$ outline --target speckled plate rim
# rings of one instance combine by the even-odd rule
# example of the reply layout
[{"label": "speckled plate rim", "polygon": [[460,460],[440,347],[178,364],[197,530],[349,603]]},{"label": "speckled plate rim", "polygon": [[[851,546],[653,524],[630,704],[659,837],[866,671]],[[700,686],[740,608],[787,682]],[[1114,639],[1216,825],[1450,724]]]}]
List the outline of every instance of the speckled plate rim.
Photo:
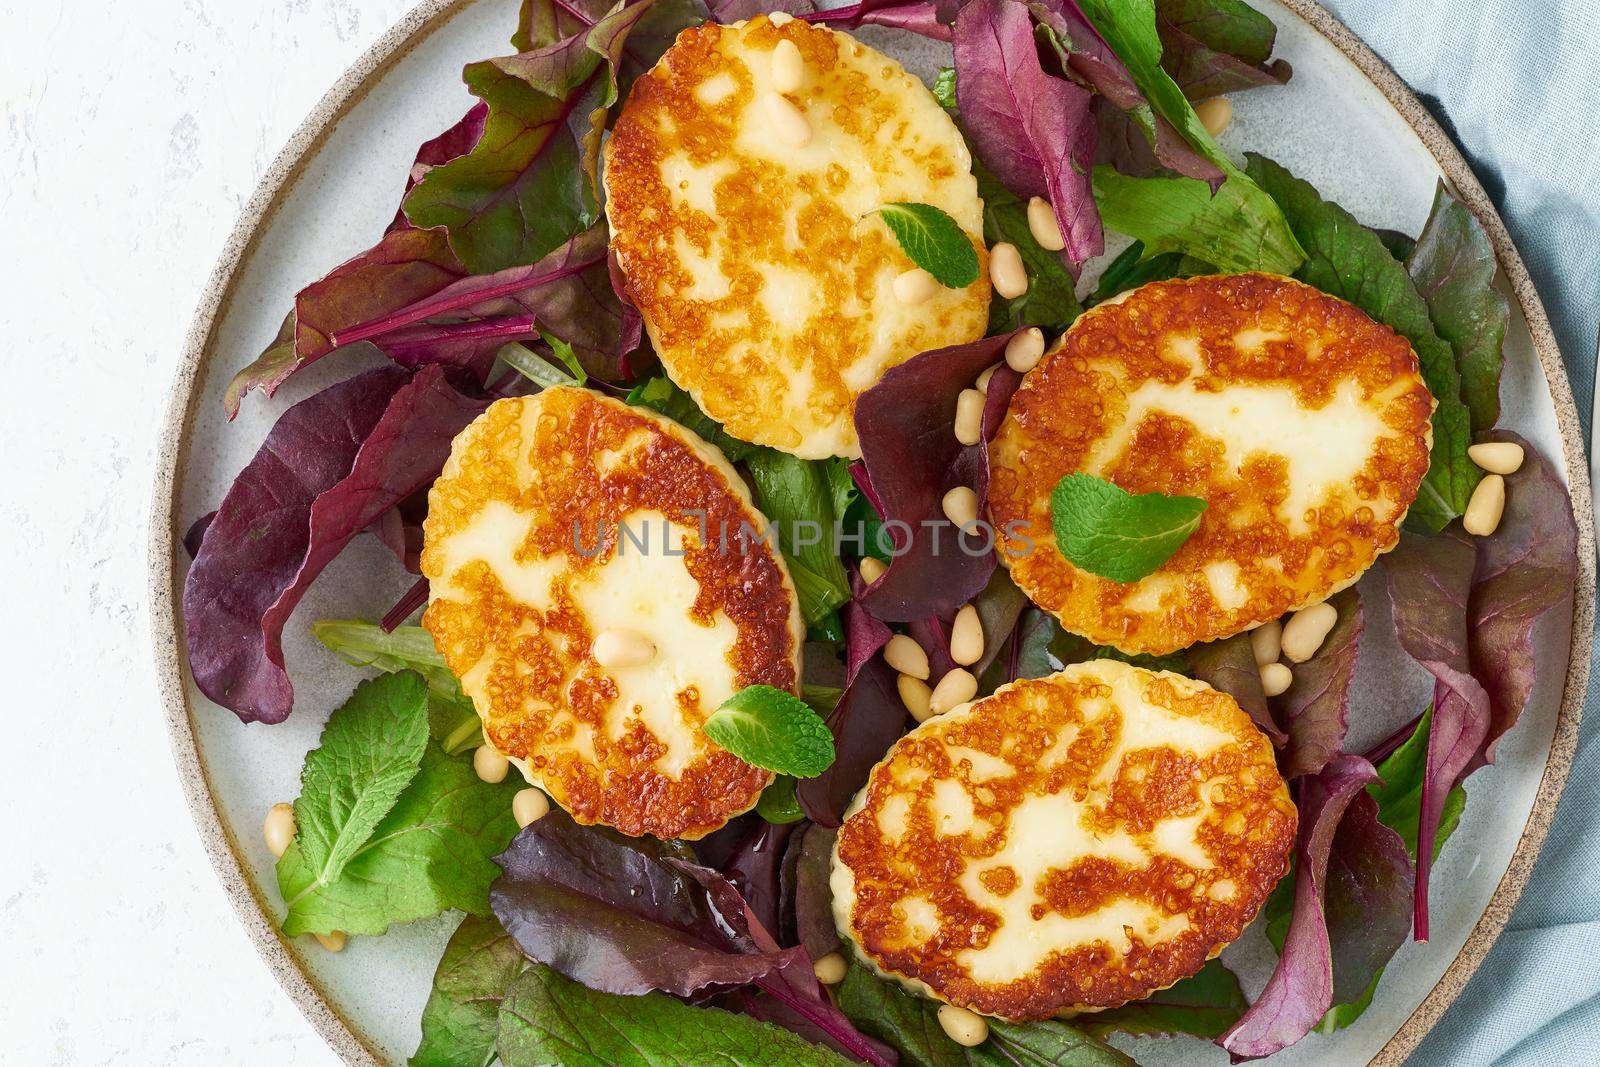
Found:
[{"label": "speckled plate rim", "polygon": [[[260,236],[328,135],[390,68],[472,0],[423,0],[364,53],[320,100],[272,163],[244,208],[206,284],[187,332],[160,434],[149,538],[150,616],[159,687],[177,770],[204,848],[251,941],[276,980],[337,1055],[351,1065],[383,1065],[383,1061],[288,948],[267,904],[245,875],[238,844],[218,814],[206,766],[200,756],[188,698],[174,554],[182,532],[177,512],[177,473],[186,458],[196,402],[195,383],[218,324]],[[1534,867],[1575,754],[1589,668],[1595,609],[1595,547],[1589,474],[1579,416],[1559,349],[1539,296],[1501,218],[1460,151],[1404,83],[1368,46],[1314,0],[1279,0],[1339,49],[1377,88],[1422,141],[1456,191],[1484,225],[1527,324],[1552,397],[1578,529],[1578,570],[1569,664],[1547,762],[1524,831],[1489,903],[1460,951],[1427,996],[1370,1062],[1381,1067],[1398,1067],[1466,985],[1504,927]]]}]

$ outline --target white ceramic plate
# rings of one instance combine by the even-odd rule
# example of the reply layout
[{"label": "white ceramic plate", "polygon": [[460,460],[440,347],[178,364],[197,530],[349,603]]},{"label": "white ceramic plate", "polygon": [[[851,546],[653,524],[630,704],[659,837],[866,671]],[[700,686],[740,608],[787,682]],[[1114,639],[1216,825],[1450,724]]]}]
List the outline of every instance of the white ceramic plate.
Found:
[{"label": "white ceramic plate", "polygon": [[[271,339],[295,291],[374,242],[392,216],[415,146],[456,120],[471,102],[459,79],[464,62],[505,52],[516,17],[516,0],[428,0],[387,36],[328,94],[267,176],[226,249],[194,325],[172,399],[153,524],[152,589],[155,636],[177,759],[206,845],[266,963],[335,1049],[351,1063],[400,1062],[414,1049],[432,972],[457,917],[449,915],[353,941],[343,954],[329,955],[309,939],[285,942],[275,930],[281,904],[259,826],[268,806],[297,795],[299,769],[327,714],[353,688],[357,673],[322,650],[306,628],[317,617],[378,617],[410,582],[373,538],[360,538],[316,583],[285,631],[285,654],[296,688],[297,712],[282,726],[247,726],[203,699],[188,681],[175,609],[187,561],[177,540],[193,519],[214,508],[282,409],[354,369],[332,358],[295,377],[270,403],[251,396],[235,424],[225,422],[219,397],[228,378]],[[1500,222],[1460,157],[1398,81],[1352,36],[1310,0],[1252,0],[1279,25],[1278,51],[1296,71],[1288,87],[1240,94],[1223,146],[1235,154],[1254,149],[1276,158],[1370,224],[1416,233],[1426,217],[1436,180],[1446,174],[1495,237],[1514,314],[1507,342],[1503,422],[1528,437],[1567,471],[1578,515],[1589,514],[1588,482],[1571,396],[1542,310]],[[1570,760],[1587,667],[1594,582],[1592,541],[1583,522],[1577,620],[1540,629],[1541,681],[1528,712],[1501,749],[1500,764],[1472,777],[1465,818],[1434,872],[1433,942],[1404,947],[1385,974],[1374,1004],[1354,1026],[1336,1035],[1314,1035],[1272,1061],[1283,1064],[1399,1062],[1448,1004],[1497,934],[1532,864]],[[1414,666],[1401,666],[1387,621],[1370,612],[1350,731],[1356,750],[1388,733],[1424,705],[1428,689]],[[1225,1064],[1223,1052],[1198,1040],[1141,1039],[1124,1043],[1144,1063]],[[941,46],[886,31],[863,31],[864,37],[930,77]],[[1264,980],[1272,958],[1259,935],[1248,935],[1227,954],[1253,993]]]}]

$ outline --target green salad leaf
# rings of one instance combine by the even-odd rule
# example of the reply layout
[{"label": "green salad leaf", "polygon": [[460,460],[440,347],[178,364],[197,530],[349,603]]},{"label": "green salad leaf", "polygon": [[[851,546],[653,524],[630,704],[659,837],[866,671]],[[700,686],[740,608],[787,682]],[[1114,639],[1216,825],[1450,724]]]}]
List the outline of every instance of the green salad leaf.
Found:
[{"label": "green salad leaf", "polygon": [[971,240],[956,221],[946,212],[934,205],[912,202],[893,202],[880,207],[877,212],[912,262],[930,274],[944,287],[955,289],[964,288],[978,279],[979,262]]},{"label": "green salad leaf", "polygon": [[1087,572],[1119,582],[1135,582],[1151,573],[1171,558],[1196,530],[1207,505],[1202,499],[1156,493],[1132,494],[1103,479],[1081,472],[1064,476],[1051,493],[1051,518],[1058,547],[1068,561]]},{"label": "green salad leaf", "polygon": [[703,724],[703,730],[713,741],[744,761],[755,766],[800,778],[816,777],[831,765],[835,756],[833,738],[822,717],[805,701],[780,689],[764,685],[746,687],[727,699]]},{"label": "green salad leaf", "polygon": [[541,387],[583,385],[587,378],[571,345],[561,339],[540,330],[541,336],[551,348],[553,357],[564,366],[559,367],[539,353],[521,343],[513,342],[502,347],[497,356],[510,367]]},{"label": "green salad leaf", "polygon": [[1465,453],[1471,441],[1470,415],[1461,398],[1461,380],[1451,347],[1436,334],[1427,306],[1404,266],[1384,246],[1383,240],[1338,205],[1323,199],[1311,185],[1268,158],[1251,154],[1248,161],[1249,172],[1281,204],[1309,257],[1295,276],[1327,293],[1345,299],[1405,337],[1417,352],[1423,378],[1438,404],[1433,417],[1432,462],[1408,518],[1436,532],[1462,513],[1481,475]]},{"label": "green salad leaf", "polygon": [[806,816],[799,804],[796,792],[796,779],[789,775],[778,775],[770,785],[760,794],[755,810],[764,821],[774,824],[785,824],[797,822]]},{"label": "green salad leaf", "polygon": [[808,1042],[781,1027],[715,1008],[691,1006],[662,993],[628,996],[596,992],[539,964],[533,964],[513,983],[500,1007],[498,1053],[506,1067],[613,1067],[622,1063],[642,1067],[701,1067],[710,1063],[752,1067],[844,1067],[849,1062],[833,1051]]},{"label": "green salad leaf", "polygon": [[1081,1016],[1076,1025],[1086,1033],[1102,1039],[1115,1032],[1143,1035],[1187,1034],[1207,1038],[1221,1036],[1244,1012],[1249,1006],[1237,977],[1220,959],[1211,959],[1195,974],[1140,1001],[1102,1012]]},{"label": "green salad leaf", "polygon": [[465,916],[445,948],[434,977],[432,988],[421,1018],[422,1039],[408,1067],[483,1067],[494,1059],[500,1006],[507,989],[528,964],[518,945],[493,917]]},{"label": "green salad leaf", "polygon": [[1163,280],[1182,276],[1185,256],[1172,252],[1147,256],[1143,243],[1136,240],[1106,266],[1099,278],[1089,301],[1091,305],[1100,303],[1114,296],[1153,281]]},{"label": "green salad leaf", "polygon": [[688,393],[678,387],[666,377],[658,376],[649,379],[634,387],[625,399],[628,404],[644,407],[666,416],[689,429],[721,451],[730,462],[739,463],[761,447],[733,438],[721,425],[702,411]]},{"label": "green salad leaf", "polygon": [[861,1031],[895,1047],[908,1067],[1130,1067],[1135,1061],[1073,1025],[1055,1021],[1011,1023],[991,1018],[989,1040],[974,1048],[965,1048],[950,1040],[937,1020],[938,1004],[907,993],[894,984],[877,977],[859,963],[852,963],[843,983],[835,990],[838,1006]]},{"label": "green salad leaf", "polygon": [[1440,181],[1428,221],[1406,260],[1406,268],[1421,294],[1437,332],[1454,350],[1461,376],[1462,397],[1469,411],[1471,428],[1474,433],[1492,428],[1498,419],[1502,347],[1510,315],[1506,297],[1493,287],[1498,262],[1487,234],[1465,205],[1453,197]]},{"label": "green salad leaf", "polygon": [[834,548],[836,525],[835,501],[840,491],[830,461],[807,461],[773,449],[757,448],[746,456],[746,468],[755,487],[755,500],[762,514],[776,527],[778,544],[788,562],[800,601],[802,617],[809,626],[817,624],[850,599],[849,578]]},{"label": "green salad leaf", "polygon": [[327,648],[346,662],[358,667],[370,667],[389,673],[408,670],[414,671],[426,679],[430,693],[429,708],[430,732],[448,755],[478,747],[483,743],[481,721],[471,700],[462,693],[458,681],[438,652],[431,634],[420,626],[402,625],[387,633],[379,624],[358,620],[329,619],[313,622],[312,634]]},{"label": "green salad leaf", "polygon": [[973,168],[983,202],[985,239],[991,247],[1002,241],[1017,247],[1030,281],[1028,292],[1008,300],[996,293],[991,296],[989,333],[1003,332],[1026,326],[1040,326],[1063,331],[1082,311],[1076,296],[1076,281],[1065,267],[1060,254],[1046,250],[1035,241],[1027,219],[1027,203],[1003,185],[975,159]]}]

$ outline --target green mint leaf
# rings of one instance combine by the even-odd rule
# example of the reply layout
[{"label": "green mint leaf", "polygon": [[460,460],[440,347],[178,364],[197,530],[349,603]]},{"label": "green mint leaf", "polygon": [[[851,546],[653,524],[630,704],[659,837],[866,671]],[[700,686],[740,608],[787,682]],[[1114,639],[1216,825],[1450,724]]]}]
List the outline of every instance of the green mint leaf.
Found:
[{"label": "green mint leaf", "polygon": [[756,812],[764,821],[774,824],[786,824],[796,822],[805,817],[796,796],[796,779],[788,775],[779,775],[761,794],[756,806]]},{"label": "green mint leaf", "polygon": [[932,90],[933,94],[940,105],[947,110],[952,111],[957,110],[956,86],[956,73],[954,67],[941,67],[937,73]]},{"label": "green mint leaf", "polygon": [[594,991],[539,964],[533,964],[514,982],[500,1007],[498,1053],[505,1067],[610,1067],[617,1064],[636,1064],[645,1067],[698,1067],[711,1063],[752,1067],[846,1067],[848,1061],[833,1051],[808,1042],[781,1027],[715,1008],[691,1006],[657,991],[640,996],[624,996]]},{"label": "green mint leaf", "polygon": [[1051,493],[1051,518],[1058,547],[1068,561],[1087,572],[1118,582],[1134,582],[1153,572],[1173,556],[1197,528],[1207,503],[1199,498],[1158,494],[1131,494],[1108,481],[1082,472],[1066,475]]},{"label": "green mint leaf", "polygon": [[493,1060],[498,1031],[498,1010],[509,986],[527,965],[524,955],[496,919],[465,916],[443,952],[421,1020],[422,1039],[408,1067],[482,1067]]},{"label": "green mint leaf", "polygon": [[312,623],[312,633],[323,645],[346,662],[358,667],[370,667],[388,673],[411,670],[423,676],[429,687],[429,726],[431,734],[449,755],[477,747],[483,743],[481,721],[471,700],[462,693],[458,681],[438,652],[431,634],[420,626],[400,626],[387,633],[379,624],[358,620],[329,619]]},{"label": "green mint leaf", "polygon": [[816,777],[830,766],[835,756],[833,738],[822,717],[801,699],[780,689],[763,685],[752,685],[734,694],[704,723],[703,730],[710,739],[744,761],[758,767],[801,778]]},{"label": "green mint leaf", "polygon": [[321,884],[336,881],[417,773],[428,738],[427,687],[421,676],[407,671],[362,682],[348,700],[331,715],[321,735],[319,747],[307,755],[301,775],[301,794],[294,804],[297,833],[292,848],[308,880]]},{"label": "green mint leaf", "polygon": [[367,935],[383,933],[390,925],[426,918],[452,908],[479,915],[488,915],[488,888],[499,871],[491,859],[506,848],[518,828],[511,810],[512,797],[523,785],[511,777],[495,785],[480,780],[467,756],[447,757],[435,744],[424,747],[420,768],[393,807],[349,859],[338,878],[323,878],[302,851],[297,840],[277,863],[278,884],[289,909],[282,925],[285,934],[344,932]]},{"label": "green mint leaf", "polygon": [[1461,398],[1461,379],[1452,348],[1436,332],[1424,300],[1406,269],[1386,248],[1381,238],[1336,204],[1323,199],[1312,186],[1269,159],[1252,153],[1247,159],[1251,176],[1279,202],[1309,257],[1295,277],[1329,294],[1346,300],[1408,339],[1418,356],[1422,376],[1437,403],[1432,419],[1433,437],[1430,466],[1408,515],[1408,524],[1436,532],[1462,513],[1481,474],[1465,453],[1471,441],[1470,413]]},{"label": "green mint leaf", "polygon": [[897,202],[884,205],[877,211],[908,257],[945,287],[955,289],[964,288],[977,280],[979,275],[979,261],[971,240],[951,216],[937,206],[921,203]]},{"label": "green mint leaf", "polygon": [[895,984],[879,978],[858,963],[853,963],[835,994],[839,1007],[861,1031],[895,1047],[908,1067],[1067,1067],[1136,1067],[1135,1061],[1076,1026],[1056,1021],[1012,1023],[990,1018],[990,1039],[975,1049],[963,1048],[947,1037],[938,1021],[938,1004],[905,992]]},{"label": "green mint leaf", "polygon": [[1085,1032],[1102,1039],[1116,1032],[1143,1035],[1185,1034],[1214,1039],[1232,1026],[1249,1006],[1236,975],[1218,959],[1211,959],[1196,974],[1142,1000],[1115,1009],[1081,1016],[1076,1024]]}]

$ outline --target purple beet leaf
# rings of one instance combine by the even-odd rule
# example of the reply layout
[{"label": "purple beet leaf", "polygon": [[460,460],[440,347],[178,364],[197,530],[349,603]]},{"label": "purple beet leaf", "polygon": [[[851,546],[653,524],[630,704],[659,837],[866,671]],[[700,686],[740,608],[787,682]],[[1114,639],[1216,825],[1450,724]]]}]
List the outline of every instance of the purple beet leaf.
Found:
[{"label": "purple beet leaf", "polygon": [[[429,170],[469,153],[479,142],[485,129],[488,112],[487,105],[479,101],[455,125],[420,146],[406,180],[403,194],[408,194]],[[403,209],[398,208],[390,230],[413,228]]]},{"label": "purple beet leaf", "polygon": [[1156,0],[1157,27],[1162,47],[1161,65],[1192,102],[1256,87],[1286,84],[1292,70],[1286,60],[1269,60],[1275,43],[1276,28],[1272,21],[1240,0]]},{"label": "purple beet leaf", "polygon": [[796,938],[814,960],[839,949],[840,940],[833,914],[830,883],[831,859],[836,834],[835,830],[807,823],[795,839],[798,843],[798,853],[794,866],[794,888],[793,901]]},{"label": "purple beet leaf", "polygon": [[1325,891],[1331,853],[1340,823],[1351,801],[1378,777],[1372,766],[1359,756],[1339,755],[1318,774],[1301,779],[1292,918],[1280,959],[1262,992],[1238,1022],[1215,1041],[1236,1061],[1270,1055],[1302,1039],[1321,1019],[1333,1002],[1333,965],[1325,911]]},{"label": "purple beet leaf", "polygon": [[1406,939],[1413,919],[1412,893],[1414,873],[1411,858],[1400,835],[1378,820],[1378,804],[1364,789],[1353,797],[1335,835],[1326,875],[1324,909],[1331,950],[1333,1004],[1348,1004],[1357,1002]]},{"label": "purple beet leaf", "polygon": [[1047,74],[1041,66],[1030,9],[1015,0],[968,0],[955,19],[953,43],[957,98],[964,127],[980,160],[1011,191],[1022,197],[1041,196],[1051,203],[1066,242],[1065,257],[1073,269],[1104,250],[1104,237],[1088,177],[1094,161],[1096,136],[1089,91],[1070,81]]},{"label": "purple beet leaf", "polygon": [[1194,646],[1186,652],[1194,677],[1231,696],[1280,750],[1289,739],[1273,718],[1262,686],[1259,667],[1256,663],[1248,632]]},{"label": "purple beet leaf", "polygon": [[210,523],[184,585],[183,610],[190,665],[198,686],[210,699],[234,711],[244,721],[278,722],[288,715],[293,690],[283,669],[279,634],[265,630],[263,620],[284,591],[294,584],[312,542],[310,522],[314,501],[348,477],[359,450],[408,376],[400,368],[381,367],[334,385],[289,408],[274,425],[262,447],[235,480]]},{"label": "purple beet leaf", "polygon": [[1314,657],[1294,667],[1292,686],[1273,702],[1276,718],[1288,735],[1288,743],[1280,755],[1280,771],[1286,779],[1317,773],[1343,749],[1351,683],[1354,674],[1363,624],[1362,604],[1355,587],[1336,594],[1329,602],[1338,610],[1337,620]]},{"label": "purple beet leaf", "polygon": [[951,24],[954,2],[941,3],[936,0],[862,0],[857,3],[841,7],[795,13],[809,22],[841,23],[840,28],[854,28],[864,25],[879,25],[909,31],[932,39],[949,42],[952,35]]}]

